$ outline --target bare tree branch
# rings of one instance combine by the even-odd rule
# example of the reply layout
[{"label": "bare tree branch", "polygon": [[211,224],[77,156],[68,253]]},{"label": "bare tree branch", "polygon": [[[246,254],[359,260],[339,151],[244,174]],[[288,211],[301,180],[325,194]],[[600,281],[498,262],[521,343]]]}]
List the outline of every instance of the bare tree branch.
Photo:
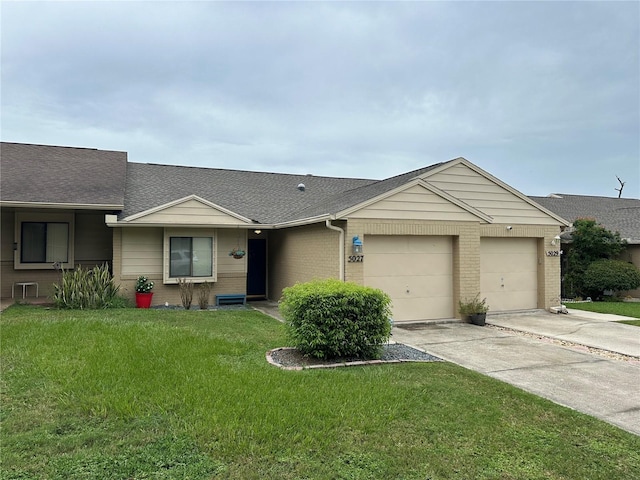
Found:
[{"label": "bare tree branch", "polygon": [[621,198],[622,191],[626,182],[623,182],[616,174],[616,177],[618,181],[620,184],[620,188],[615,188],[615,190],[619,192],[618,197],[619,198]]}]

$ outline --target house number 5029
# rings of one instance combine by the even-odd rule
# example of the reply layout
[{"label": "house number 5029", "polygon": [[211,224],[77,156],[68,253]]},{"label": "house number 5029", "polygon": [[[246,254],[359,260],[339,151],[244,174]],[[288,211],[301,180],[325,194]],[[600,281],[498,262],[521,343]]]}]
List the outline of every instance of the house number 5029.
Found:
[{"label": "house number 5029", "polygon": [[364,256],[362,255],[352,255],[348,257],[348,262],[352,263],[355,262],[363,262]]}]

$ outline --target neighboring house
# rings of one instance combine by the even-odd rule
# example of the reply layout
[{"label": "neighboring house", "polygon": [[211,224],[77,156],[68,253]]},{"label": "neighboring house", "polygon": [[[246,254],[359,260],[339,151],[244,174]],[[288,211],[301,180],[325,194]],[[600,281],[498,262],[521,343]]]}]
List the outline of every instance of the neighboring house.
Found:
[{"label": "neighboring house", "polygon": [[[60,280],[60,274],[52,267],[56,263],[66,269],[79,265],[90,267],[112,262],[112,233],[104,221],[105,214],[121,211],[124,207],[124,193],[127,159],[127,153],[83,148],[71,148],[1,142],[0,147],[0,295],[4,298],[11,297],[12,287],[17,282],[38,282],[40,294],[45,296],[51,293],[51,284]],[[35,286],[28,287],[28,294],[35,295]],[[23,292],[17,286],[16,295],[20,298]]]},{"label": "neighboring house", "polygon": [[[126,163],[126,174],[118,175],[125,195],[121,206],[104,204],[103,224],[95,232],[108,237],[114,278],[131,298],[136,278],[144,274],[156,282],[154,304],[180,304],[178,278],[214,283],[213,294],[246,294],[248,298],[279,299],[284,287],[317,278],[338,278],[380,288],[392,296],[394,321],[403,321],[457,317],[457,300],[477,295],[486,297],[492,312],[546,308],[560,303],[560,259],[554,239],[568,222],[461,157],[383,180],[351,179],[149,164]],[[67,151],[72,158],[85,156],[90,164],[95,156],[127,155],[116,152],[12,144],[3,144],[1,205],[3,218],[2,255],[3,275],[2,296],[10,290],[4,272],[17,278],[19,254],[14,254],[11,244],[16,243],[16,253],[24,249],[25,235],[15,217],[30,210],[29,195],[17,206],[12,194],[5,195],[4,184],[19,181],[12,176],[23,174],[15,167],[20,149],[39,151],[40,158],[28,157],[38,171],[47,171],[48,152],[55,156]],[[83,177],[78,173],[58,176],[50,188],[59,190],[61,181],[75,185]],[[44,262],[29,277],[46,283],[52,268]],[[76,237],[84,218],[79,218],[78,202],[66,201],[75,218]],[[229,254],[236,247],[248,253],[239,260]],[[10,164],[11,178],[5,179],[5,163]],[[39,200],[40,215],[50,212],[41,205],[46,199]],[[355,251],[354,244],[362,243],[362,253]],[[114,176],[104,179],[118,183]],[[5,145],[13,155],[6,156]],[[75,265],[82,263],[76,254]]]},{"label": "neighboring house", "polygon": [[[603,197],[560,194],[552,194],[546,197],[529,197],[534,201],[560,216],[572,222],[580,218],[591,218],[608,230],[620,233],[621,237],[627,241],[627,248],[621,259],[632,263],[640,269],[640,199]],[[640,288],[622,294],[640,298]],[[570,241],[571,226],[562,235],[563,241]]]}]

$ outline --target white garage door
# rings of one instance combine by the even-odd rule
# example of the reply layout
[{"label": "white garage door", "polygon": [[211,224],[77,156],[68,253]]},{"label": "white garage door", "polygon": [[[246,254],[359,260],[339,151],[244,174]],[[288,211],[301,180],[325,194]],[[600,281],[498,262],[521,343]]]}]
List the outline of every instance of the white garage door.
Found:
[{"label": "white garage door", "polygon": [[482,238],[481,243],[481,296],[486,298],[491,311],[502,311],[532,309],[537,308],[537,280],[538,276],[537,255],[537,240],[522,238]]},{"label": "white garage door", "polygon": [[452,241],[450,237],[432,236],[378,236],[366,235],[364,241],[364,279],[365,285],[381,289],[389,295],[393,302],[392,308],[394,321],[405,321],[429,319],[453,318],[453,310]]}]

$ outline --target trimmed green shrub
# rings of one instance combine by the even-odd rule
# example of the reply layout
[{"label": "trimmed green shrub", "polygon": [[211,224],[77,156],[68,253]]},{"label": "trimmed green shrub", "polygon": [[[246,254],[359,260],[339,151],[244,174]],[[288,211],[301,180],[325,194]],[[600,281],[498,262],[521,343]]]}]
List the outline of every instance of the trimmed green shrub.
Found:
[{"label": "trimmed green shrub", "polygon": [[364,359],[377,358],[381,355],[382,345],[388,341],[391,331],[390,315],[390,297],[380,290],[330,279],[299,284],[284,289],[280,305],[280,309],[286,321],[289,336],[295,347],[304,354],[318,358],[354,357]]},{"label": "trimmed green shrub", "polygon": [[63,271],[60,284],[53,283],[53,302],[58,308],[75,309],[96,309],[109,308],[115,306],[121,306],[121,302],[118,297],[119,286],[115,285],[111,274],[106,264],[89,269],[78,266],[75,270]]},{"label": "trimmed green shrub", "polygon": [[583,279],[584,285],[587,290],[596,294],[600,294],[606,290],[611,290],[615,292],[634,289],[640,286],[640,270],[632,264],[624,261],[603,259],[593,262],[588,266],[584,274]]}]

